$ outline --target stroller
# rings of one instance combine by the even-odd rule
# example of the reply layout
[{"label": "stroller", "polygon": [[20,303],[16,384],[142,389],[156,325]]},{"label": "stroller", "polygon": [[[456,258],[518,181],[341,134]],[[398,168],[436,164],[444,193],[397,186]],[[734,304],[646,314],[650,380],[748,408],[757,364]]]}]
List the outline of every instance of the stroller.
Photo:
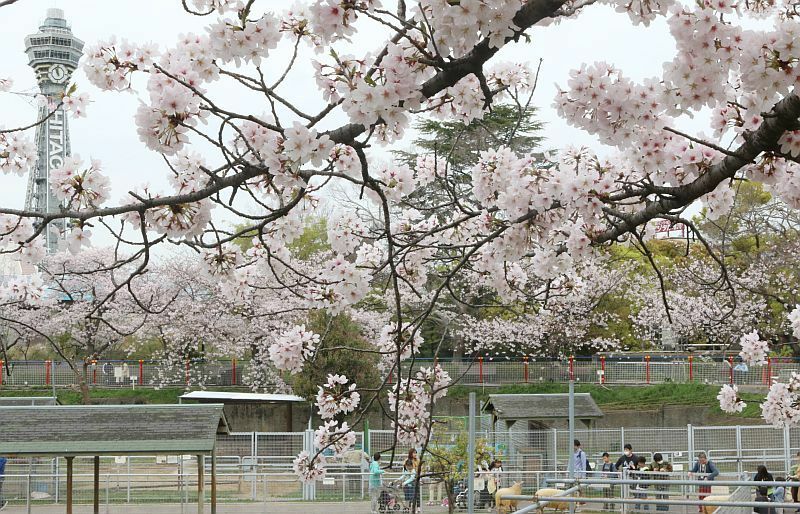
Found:
[{"label": "stroller", "polygon": [[407,512],[411,512],[411,504],[405,500],[405,496],[403,488],[400,482],[387,483],[379,489],[378,510],[381,514]]}]

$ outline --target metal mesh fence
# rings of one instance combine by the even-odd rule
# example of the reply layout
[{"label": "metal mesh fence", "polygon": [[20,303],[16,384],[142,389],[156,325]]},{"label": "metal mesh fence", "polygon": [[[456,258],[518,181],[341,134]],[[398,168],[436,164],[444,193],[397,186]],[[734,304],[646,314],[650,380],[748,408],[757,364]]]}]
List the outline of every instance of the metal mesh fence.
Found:
[{"label": "metal mesh fence", "polygon": [[[681,383],[768,385],[775,379],[786,381],[793,372],[800,372],[800,362],[771,357],[767,365],[749,368],[722,358],[709,358],[675,357],[668,360],[641,359],[637,360],[576,359],[552,360],[493,360],[481,358],[465,361],[437,361],[451,376],[464,384],[481,385],[495,385],[548,382],[565,383],[572,377],[580,383],[634,384]],[[100,387],[167,386],[185,387],[206,386],[245,386],[249,362],[232,360],[191,360],[167,364],[158,362],[132,361],[99,361],[89,364],[85,371],[87,385]],[[67,363],[54,361],[11,361],[0,370],[0,387],[62,386],[76,386],[79,378]],[[415,368],[430,367],[434,362],[418,358],[414,363]],[[406,374],[410,371],[404,366],[402,374]],[[82,365],[78,371],[84,373]]]}]

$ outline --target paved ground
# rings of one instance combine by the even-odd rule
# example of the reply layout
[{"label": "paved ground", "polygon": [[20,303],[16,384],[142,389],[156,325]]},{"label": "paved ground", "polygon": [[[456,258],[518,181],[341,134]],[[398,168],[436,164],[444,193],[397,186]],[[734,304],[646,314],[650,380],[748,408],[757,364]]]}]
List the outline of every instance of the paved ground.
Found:
[{"label": "paved ground", "polygon": [[[334,514],[338,513],[355,514],[370,514],[369,502],[332,503],[312,502],[271,502],[266,504],[220,504],[217,509],[217,514],[261,514],[265,513],[310,514]],[[182,510],[181,505],[157,504],[147,505],[112,505],[108,507],[101,505],[100,514],[197,514],[197,507],[193,505],[184,505]],[[32,514],[61,514],[65,510],[63,505],[36,506],[31,509]],[[10,506],[5,509],[0,514],[23,514],[27,512],[25,506]],[[446,507],[431,507],[423,506],[423,514],[440,514],[448,512]],[[92,506],[79,505],[74,507],[73,514],[92,514]],[[490,512],[484,509],[476,512],[485,514]],[[205,514],[210,513],[210,507],[206,505]]]}]

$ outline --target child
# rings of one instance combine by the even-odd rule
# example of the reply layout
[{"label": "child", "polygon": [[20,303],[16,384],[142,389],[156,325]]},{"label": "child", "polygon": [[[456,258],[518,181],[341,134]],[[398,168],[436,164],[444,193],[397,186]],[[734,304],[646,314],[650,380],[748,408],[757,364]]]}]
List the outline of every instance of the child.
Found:
[{"label": "child", "polygon": [[369,488],[371,508],[371,513],[376,514],[378,511],[378,501],[380,493],[380,488],[382,483],[382,479],[381,475],[386,471],[380,468],[381,453],[375,453],[369,467],[370,476],[369,483]]},{"label": "child", "polygon": [[[615,463],[611,461],[610,456],[608,452],[604,452],[602,455],[602,461],[600,469],[603,478],[613,479],[618,478],[617,470]],[[606,488],[604,485],[604,498],[613,498],[615,495],[615,488],[614,484],[609,484]],[[614,503],[605,503],[603,509],[606,510],[614,510]]]},{"label": "child", "polygon": [[[647,465],[647,459],[643,456],[639,456],[637,459],[637,470],[631,473],[633,479],[640,480],[646,480],[650,479],[649,472],[653,470]],[[646,499],[648,495],[644,492],[648,489],[649,485],[638,485],[634,487],[637,492],[633,493],[634,498]],[[636,507],[637,512],[642,510],[649,511],[649,504],[637,504]]]}]

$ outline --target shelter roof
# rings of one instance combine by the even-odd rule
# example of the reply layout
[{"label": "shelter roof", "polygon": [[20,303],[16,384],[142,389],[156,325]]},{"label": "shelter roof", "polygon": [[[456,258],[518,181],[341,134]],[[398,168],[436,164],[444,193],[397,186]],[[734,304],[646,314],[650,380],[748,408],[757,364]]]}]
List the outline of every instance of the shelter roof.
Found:
[{"label": "shelter roof", "polygon": [[180,396],[181,400],[191,400],[198,401],[202,403],[208,402],[212,402],[228,404],[233,403],[282,403],[305,402],[306,400],[299,396],[288,394],[267,394],[221,391],[194,391]]},{"label": "shelter roof", "polygon": [[[569,394],[494,394],[489,396],[482,410],[493,414],[497,419],[506,420],[539,420],[568,419],[568,412]],[[575,419],[596,419],[605,416],[589,393],[575,393]]]},{"label": "shelter roof", "polygon": [[210,454],[215,446],[217,433],[230,433],[221,403],[197,405],[145,405],[29,406],[0,407],[0,455],[77,455],[184,454]]}]

